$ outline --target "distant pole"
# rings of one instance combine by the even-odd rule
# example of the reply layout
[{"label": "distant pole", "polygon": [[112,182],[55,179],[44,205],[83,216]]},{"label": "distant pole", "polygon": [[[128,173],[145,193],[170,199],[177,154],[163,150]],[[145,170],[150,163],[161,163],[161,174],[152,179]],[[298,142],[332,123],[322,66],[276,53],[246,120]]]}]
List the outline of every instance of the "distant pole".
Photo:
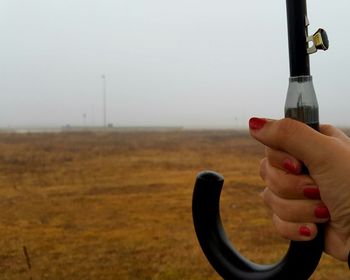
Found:
[{"label": "distant pole", "polygon": [[107,121],[106,104],[106,76],[104,75],[100,76],[102,77],[103,83],[103,124],[106,129],[107,126]]},{"label": "distant pole", "polygon": [[83,126],[86,127],[87,121],[86,123],[87,115],[86,113],[83,113]]}]

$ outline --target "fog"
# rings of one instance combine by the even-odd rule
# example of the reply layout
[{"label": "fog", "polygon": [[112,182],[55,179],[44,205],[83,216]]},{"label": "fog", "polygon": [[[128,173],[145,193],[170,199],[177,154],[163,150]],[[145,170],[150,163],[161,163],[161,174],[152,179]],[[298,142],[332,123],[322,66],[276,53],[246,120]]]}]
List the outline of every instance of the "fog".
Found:
[{"label": "fog", "polygon": [[[101,0],[97,1],[75,0],[66,1],[50,0],[0,0],[0,33],[2,38],[0,48],[0,127],[31,126],[99,126],[103,125],[103,96],[105,83],[107,122],[117,126],[173,126],[196,127],[246,127],[248,119],[252,116],[282,118],[289,73],[285,1],[258,1],[158,0]],[[326,52],[319,52],[311,56],[311,69],[319,102],[321,122],[350,127],[348,114],[350,101],[347,83],[350,63],[349,42],[350,20],[347,13],[350,7],[349,1],[323,1],[309,0],[308,5],[311,34],[320,27],[327,30],[330,41],[330,49]]]}]

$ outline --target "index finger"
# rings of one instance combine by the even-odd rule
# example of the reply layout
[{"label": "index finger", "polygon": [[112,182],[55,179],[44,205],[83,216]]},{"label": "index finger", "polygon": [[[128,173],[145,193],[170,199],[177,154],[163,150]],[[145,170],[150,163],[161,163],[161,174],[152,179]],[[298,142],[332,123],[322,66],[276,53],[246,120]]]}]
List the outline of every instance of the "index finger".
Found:
[{"label": "index finger", "polygon": [[328,137],[318,132],[302,122],[286,118],[278,121],[258,118],[251,118],[249,122],[250,132],[255,139],[272,149],[284,151],[305,163],[306,166],[316,164],[326,158],[333,146],[329,145]]}]

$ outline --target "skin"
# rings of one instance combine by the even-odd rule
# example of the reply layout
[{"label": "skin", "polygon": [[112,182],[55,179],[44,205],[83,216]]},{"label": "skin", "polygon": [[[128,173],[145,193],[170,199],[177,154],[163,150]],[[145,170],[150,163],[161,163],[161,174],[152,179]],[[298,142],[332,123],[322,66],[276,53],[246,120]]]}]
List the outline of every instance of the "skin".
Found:
[{"label": "skin", "polygon": [[[267,186],[261,195],[266,205],[271,209],[273,222],[278,233],[287,239],[299,241],[305,241],[313,239],[317,233],[316,223],[325,223],[326,228],[325,235],[325,252],[338,260],[347,261],[350,248],[350,139],[341,131],[330,125],[321,125],[319,133],[303,123],[289,119],[276,120],[258,119],[252,118],[249,123],[251,136],[266,146],[266,155],[260,165],[260,174]],[[302,174],[302,162],[309,171],[309,175]],[[310,188],[312,194],[310,198]]]}]

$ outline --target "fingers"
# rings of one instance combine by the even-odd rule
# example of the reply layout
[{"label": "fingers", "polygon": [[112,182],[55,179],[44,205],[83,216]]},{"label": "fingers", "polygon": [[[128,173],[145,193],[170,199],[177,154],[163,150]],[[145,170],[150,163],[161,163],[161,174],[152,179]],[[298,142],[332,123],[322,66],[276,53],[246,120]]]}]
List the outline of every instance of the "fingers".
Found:
[{"label": "fingers", "polygon": [[[261,161],[260,168],[260,175],[272,193],[282,198],[289,199],[320,199],[320,194],[318,188],[314,182],[311,177],[304,175],[296,175],[271,165],[279,166],[280,158],[276,158],[280,155],[271,150],[270,153],[275,155],[270,158],[266,158]],[[270,159],[274,163],[270,164]]]},{"label": "fingers", "polygon": [[253,137],[265,145],[273,149],[285,151],[306,164],[306,166],[315,165],[323,161],[331,151],[332,145],[324,145],[329,142],[328,137],[316,131],[310,127],[298,121],[290,119],[284,119],[276,121],[274,120],[261,119],[257,118],[252,118],[249,122],[250,132]]},{"label": "fingers", "polygon": [[[326,223],[329,219],[329,214],[328,210],[320,200],[318,188],[314,184],[313,180],[309,176],[303,175],[297,175],[287,172],[281,168],[281,160],[287,155],[271,150],[267,152],[270,156],[269,161],[266,157],[261,164],[261,175],[269,187],[265,189],[261,195],[266,205],[270,208],[273,213],[273,222],[278,233],[283,237],[290,240],[299,241],[306,241],[311,240],[317,235],[317,228],[315,223]],[[270,160],[275,163],[276,168],[269,163]]]},{"label": "fingers", "polygon": [[341,151],[339,143],[349,144],[350,140],[344,133],[330,125],[320,125],[320,133],[300,122],[291,119],[273,120],[253,118],[249,122],[250,132],[253,137],[266,146],[266,158],[262,160],[260,168],[260,174],[267,186],[262,195],[264,202],[271,210],[273,214],[273,222],[279,234],[286,238],[297,241],[310,240],[316,236],[317,232],[316,223],[325,223],[330,220],[330,214],[325,204],[321,201],[318,187],[311,177],[301,173],[305,165],[313,176],[320,174],[321,167],[327,162],[329,166],[333,166],[334,162],[329,160],[329,156],[335,153]]},{"label": "fingers", "polygon": [[265,154],[268,159],[269,162],[272,166],[293,174],[300,174],[302,169],[302,163],[298,160],[286,153],[281,151],[270,149],[272,148],[266,147],[265,150]]},{"label": "fingers", "polygon": [[310,200],[302,199],[298,200],[286,199],[280,197],[273,193],[270,189],[266,188],[261,195],[265,203],[272,211],[276,215],[282,220],[294,223],[326,223],[329,219],[329,214],[328,210],[324,204],[319,200]]},{"label": "fingers", "polygon": [[314,239],[317,234],[317,226],[313,223],[294,223],[285,221],[281,219],[276,215],[273,215],[273,219],[272,220],[275,227],[278,233],[283,237],[290,240],[299,241],[308,241]]}]

